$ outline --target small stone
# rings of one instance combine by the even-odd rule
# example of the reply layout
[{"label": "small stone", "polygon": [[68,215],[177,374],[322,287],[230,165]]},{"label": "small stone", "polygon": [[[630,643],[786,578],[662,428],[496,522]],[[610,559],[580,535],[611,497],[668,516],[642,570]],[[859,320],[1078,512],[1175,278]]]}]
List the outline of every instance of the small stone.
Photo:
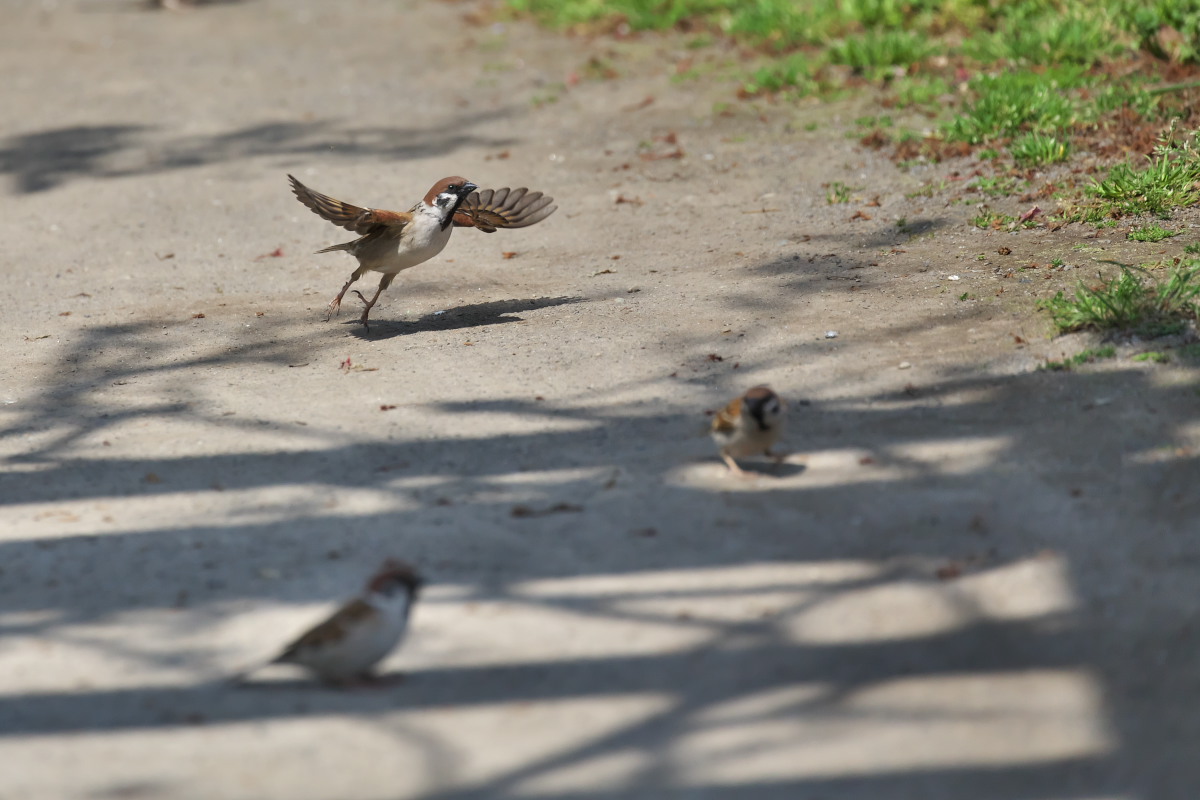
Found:
[{"label": "small stone", "polygon": [[903,370],[910,369],[913,365],[909,362],[905,361],[898,364],[898,369]]},{"label": "small stone", "polygon": [[824,335],[824,338],[829,339],[833,339],[838,337],[838,331],[834,330],[827,330]]}]

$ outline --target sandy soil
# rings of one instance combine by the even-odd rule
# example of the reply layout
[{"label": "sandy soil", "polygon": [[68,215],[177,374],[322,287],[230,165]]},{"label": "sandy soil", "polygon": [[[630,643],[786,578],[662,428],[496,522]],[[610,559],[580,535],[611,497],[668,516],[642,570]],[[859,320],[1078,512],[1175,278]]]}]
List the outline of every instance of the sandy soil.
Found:
[{"label": "sandy soil", "polygon": [[[170,13],[114,2],[44,2],[5,4],[0,260],[8,288],[0,348],[0,799],[35,798],[769,798],[1191,798],[1200,782],[1200,699],[1197,369],[1119,359],[1061,374],[1035,371],[1040,362],[1082,349],[1087,338],[1051,339],[1031,300],[1092,273],[1101,259],[1148,260],[1162,249],[1076,226],[1009,233],[973,230],[974,205],[908,195],[971,164],[902,171],[846,136],[869,105],[733,105],[727,81],[673,82],[681,41],[588,42],[463,19],[471,4],[254,0]],[[528,185],[554,195],[561,209],[542,225],[488,236],[462,230],[437,260],[401,275],[362,332],[352,306],[329,324],[320,313],[353,267],[344,255],[311,253],[346,236],[303,209],[287,191],[286,172],[349,202],[406,209],[440,176],[461,173],[485,186]],[[386,554],[415,560],[431,579],[409,642],[386,665],[409,675],[398,687],[362,692],[326,691],[281,668],[238,691],[221,676],[272,651],[356,587]],[[729,478],[704,433],[708,412],[760,381],[792,401],[788,462],[743,482]],[[1005,272],[1057,254],[1071,269]],[[826,203],[826,183],[856,186],[849,204]]]}]

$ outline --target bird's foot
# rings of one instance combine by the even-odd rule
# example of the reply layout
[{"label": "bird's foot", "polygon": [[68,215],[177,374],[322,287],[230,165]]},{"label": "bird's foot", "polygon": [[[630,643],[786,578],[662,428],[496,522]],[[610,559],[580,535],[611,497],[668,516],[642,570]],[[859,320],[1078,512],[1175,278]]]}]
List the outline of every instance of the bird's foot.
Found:
[{"label": "bird's foot", "polygon": [[359,321],[363,325],[365,330],[369,333],[369,325],[368,320],[369,314],[373,306],[373,302],[368,302],[363,294],[357,290],[353,290],[354,294],[356,294],[365,305],[365,307]]}]

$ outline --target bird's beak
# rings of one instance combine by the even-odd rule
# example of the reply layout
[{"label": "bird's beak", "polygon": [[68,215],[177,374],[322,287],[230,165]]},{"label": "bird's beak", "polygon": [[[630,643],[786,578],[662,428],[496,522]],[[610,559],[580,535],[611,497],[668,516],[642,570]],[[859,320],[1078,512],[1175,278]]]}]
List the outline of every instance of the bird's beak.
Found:
[{"label": "bird's beak", "polygon": [[463,194],[469,194],[477,190],[479,187],[472,182],[468,181],[463,185]]}]

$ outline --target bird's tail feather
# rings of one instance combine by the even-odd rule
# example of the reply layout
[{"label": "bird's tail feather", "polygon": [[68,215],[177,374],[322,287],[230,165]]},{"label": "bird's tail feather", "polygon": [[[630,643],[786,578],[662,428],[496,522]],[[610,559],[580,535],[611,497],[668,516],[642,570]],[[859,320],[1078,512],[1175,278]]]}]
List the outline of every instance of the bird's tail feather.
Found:
[{"label": "bird's tail feather", "polygon": [[337,251],[350,251],[354,241],[346,243],[334,245],[314,252],[318,254]]}]

